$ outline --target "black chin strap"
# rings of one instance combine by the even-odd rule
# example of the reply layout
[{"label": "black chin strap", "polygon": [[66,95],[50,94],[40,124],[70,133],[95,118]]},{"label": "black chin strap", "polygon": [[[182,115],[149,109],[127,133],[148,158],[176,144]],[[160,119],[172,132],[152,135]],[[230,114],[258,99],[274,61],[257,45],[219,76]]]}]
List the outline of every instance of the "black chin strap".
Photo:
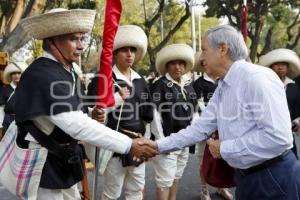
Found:
[{"label": "black chin strap", "polygon": [[66,63],[69,63],[71,65],[69,66],[63,66],[66,67],[70,67],[70,71],[72,67],[72,63],[70,63],[67,61],[66,57],[65,57],[55,43],[54,39],[51,39],[52,42],[54,46],[62,57],[63,57],[64,60],[68,62]]}]

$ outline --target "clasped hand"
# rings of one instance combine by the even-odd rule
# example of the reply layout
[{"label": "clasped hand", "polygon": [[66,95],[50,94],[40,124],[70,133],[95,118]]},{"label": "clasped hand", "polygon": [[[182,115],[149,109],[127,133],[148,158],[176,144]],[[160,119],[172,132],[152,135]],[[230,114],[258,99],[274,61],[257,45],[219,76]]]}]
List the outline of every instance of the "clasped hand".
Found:
[{"label": "clasped hand", "polygon": [[134,160],[139,161],[141,161],[139,160],[145,161],[155,156],[159,153],[157,143],[151,140],[143,138],[138,138],[133,140],[131,148],[131,153],[133,157]]},{"label": "clasped hand", "polygon": [[217,159],[221,158],[220,147],[221,142],[220,141],[219,139],[213,139],[211,138],[207,140],[207,144],[209,148],[209,150],[213,157]]}]

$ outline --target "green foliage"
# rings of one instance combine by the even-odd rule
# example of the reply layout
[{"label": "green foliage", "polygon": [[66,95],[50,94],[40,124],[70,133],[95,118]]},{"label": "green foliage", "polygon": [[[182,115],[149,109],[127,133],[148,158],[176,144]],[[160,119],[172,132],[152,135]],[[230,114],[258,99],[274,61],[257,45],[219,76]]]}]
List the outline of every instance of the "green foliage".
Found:
[{"label": "green foliage", "polygon": [[[250,41],[248,43],[251,49],[251,56],[253,59],[260,54],[262,50],[267,51],[277,48],[293,48],[300,53],[299,46],[295,45],[295,40],[298,33],[298,26],[296,25],[291,28],[290,35],[288,35],[287,28],[291,25],[294,20],[298,11],[299,13],[300,0],[282,0],[270,1],[272,0],[260,1],[256,0],[256,4],[248,4],[248,33]],[[242,1],[238,0],[212,0],[204,2],[208,8],[206,12],[207,16],[214,16],[218,17],[225,16],[229,19],[230,24],[240,29],[241,21],[240,13]],[[298,17],[298,24],[300,23],[300,19]]]},{"label": "green foliage", "polygon": [[42,56],[43,52],[44,52],[42,46],[42,42],[43,44],[42,40],[34,40],[32,41],[32,45],[30,49],[31,51],[32,49],[34,59],[38,58],[38,57]]},{"label": "green foliage", "polygon": [[121,25],[126,24],[133,24],[135,25],[142,26],[144,22],[144,18],[143,7],[141,3],[138,2],[140,1],[134,0],[124,0],[122,6],[122,14],[120,23]]},{"label": "green foliage", "polygon": [[[123,0],[122,3],[123,9],[120,24],[132,24],[140,26],[144,29],[145,17],[144,9],[142,0]],[[171,3],[173,4],[166,4],[163,14],[164,30],[165,35],[174,27],[177,22],[185,13],[185,7],[182,5]],[[99,46],[100,41],[101,43],[102,36],[104,16],[105,1],[103,0],[96,1],[97,13],[96,24],[93,31],[93,38]],[[171,38],[168,42],[168,44],[177,43],[185,43],[191,45],[191,21],[189,18]],[[149,35],[149,43],[151,47],[155,47],[160,44],[162,40],[161,35],[160,24],[160,20],[157,20],[151,29]],[[158,2],[154,0],[145,0],[145,6],[147,19],[150,20],[157,12],[158,6]],[[147,53],[143,60],[142,60],[135,65],[135,70],[145,72],[149,72],[150,68],[149,56]],[[202,33],[205,32],[209,28],[214,26],[219,23],[218,18],[203,18],[201,25],[202,25],[201,29]],[[196,22],[196,38],[198,35],[198,30],[197,19]],[[89,62],[94,59],[90,53],[89,58],[84,58],[89,60]]]},{"label": "green foliage", "polygon": [[[164,30],[165,32],[169,32],[180,18],[185,14],[185,7],[174,3],[171,3],[166,6],[166,8],[164,12]],[[189,18],[171,38],[168,42],[168,44],[179,43],[184,43],[192,45],[191,44],[191,22]]]},{"label": "green foliage", "polygon": [[[290,6],[282,3],[275,5],[274,6],[270,11],[266,17],[266,21],[265,25],[266,29],[263,30],[262,35],[260,42],[263,45],[265,45],[265,41],[264,38],[266,35],[267,30],[271,28],[273,36],[271,42],[270,47],[271,45],[271,49],[281,48],[285,48],[289,40],[286,30],[288,25],[290,25],[292,20],[296,17],[296,12],[292,10]],[[292,35],[296,35],[298,31],[298,27],[296,26],[291,31]],[[299,52],[300,52],[298,48],[293,49]]]},{"label": "green foliage", "polygon": [[12,0],[0,0],[0,6],[1,14],[5,14],[11,10],[13,5],[11,1]]},{"label": "green foliage", "polygon": [[81,8],[82,9],[95,9],[96,7],[96,2],[92,0],[83,0],[81,1],[70,1],[68,4],[68,8],[71,9]]}]

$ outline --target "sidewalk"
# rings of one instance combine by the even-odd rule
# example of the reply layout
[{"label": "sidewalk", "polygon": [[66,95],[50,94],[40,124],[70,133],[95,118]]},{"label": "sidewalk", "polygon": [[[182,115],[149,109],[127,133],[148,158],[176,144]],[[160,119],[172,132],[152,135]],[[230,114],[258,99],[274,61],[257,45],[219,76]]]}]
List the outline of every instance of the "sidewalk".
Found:
[{"label": "sidewalk", "polygon": [[[200,200],[200,192],[199,167],[199,161],[196,155],[190,155],[189,161],[179,186],[179,190],[177,194],[177,200]],[[146,177],[145,196],[145,200],[151,200],[155,199],[155,188],[154,171],[151,162],[148,162],[146,166]],[[6,190],[0,185],[0,194],[1,200],[20,200],[13,196]],[[215,192],[215,188],[209,188],[211,195],[212,199],[217,200],[222,200]],[[89,181],[90,195],[92,194],[93,172],[89,172]],[[97,200],[100,200],[100,196],[102,189],[103,179],[99,176],[99,187]],[[298,155],[300,155],[300,137],[296,137],[296,144],[298,148]],[[124,199],[123,195],[120,200]]]}]

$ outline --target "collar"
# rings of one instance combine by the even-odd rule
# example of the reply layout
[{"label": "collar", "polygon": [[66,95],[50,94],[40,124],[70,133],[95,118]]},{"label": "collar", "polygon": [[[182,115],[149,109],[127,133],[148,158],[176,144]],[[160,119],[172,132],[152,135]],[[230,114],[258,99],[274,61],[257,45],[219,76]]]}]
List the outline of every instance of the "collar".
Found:
[{"label": "collar", "polygon": [[181,77],[179,82],[174,80],[169,74],[170,73],[166,73],[165,78],[166,76],[166,80],[167,79],[173,83],[179,86],[180,88],[181,93],[182,93],[183,97],[186,101],[187,98],[186,97],[186,92],[185,88],[184,90],[185,82],[182,77]]},{"label": "collar", "polygon": [[171,77],[169,73],[166,73],[165,77],[170,81],[174,83],[175,84],[176,84],[181,87],[185,86],[184,85],[184,81],[182,79],[182,77],[181,77],[179,82],[175,80]]},{"label": "collar", "polygon": [[112,70],[116,77],[116,78],[125,82],[131,87],[133,86],[132,83],[134,79],[141,79],[141,76],[131,68],[130,69],[131,76],[131,80],[128,80],[126,76],[120,72],[120,70],[116,67],[118,66],[114,65]]},{"label": "collar", "polygon": [[16,89],[16,85],[12,82],[10,82],[10,86],[15,90]]},{"label": "collar", "polygon": [[[44,57],[59,63],[58,61],[50,52],[44,51],[43,55],[40,57]],[[68,70],[64,67],[65,70],[69,72],[72,73],[74,71],[74,67],[72,62],[72,69],[71,67],[70,71]]]},{"label": "collar", "polygon": [[223,80],[220,80],[229,86],[232,84],[234,84],[235,79],[234,78],[238,68],[245,62],[247,61],[243,60],[238,60],[234,62],[230,67],[228,71]]},{"label": "collar", "polygon": [[211,78],[207,75],[208,74],[204,72],[203,75],[204,80],[206,80],[207,81],[215,84],[217,82]]},{"label": "collar", "polygon": [[52,60],[53,60],[57,62],[59,62],[57,60],[50,52],[44,51],[43,55],[41,56]]},{"label": "collar", "polygon": [[287,85],[291,83],[295,83],[295,81],[294,81],[288,77],[286,76],[283,82],[284,83],[284,87],[288,86]]}]

